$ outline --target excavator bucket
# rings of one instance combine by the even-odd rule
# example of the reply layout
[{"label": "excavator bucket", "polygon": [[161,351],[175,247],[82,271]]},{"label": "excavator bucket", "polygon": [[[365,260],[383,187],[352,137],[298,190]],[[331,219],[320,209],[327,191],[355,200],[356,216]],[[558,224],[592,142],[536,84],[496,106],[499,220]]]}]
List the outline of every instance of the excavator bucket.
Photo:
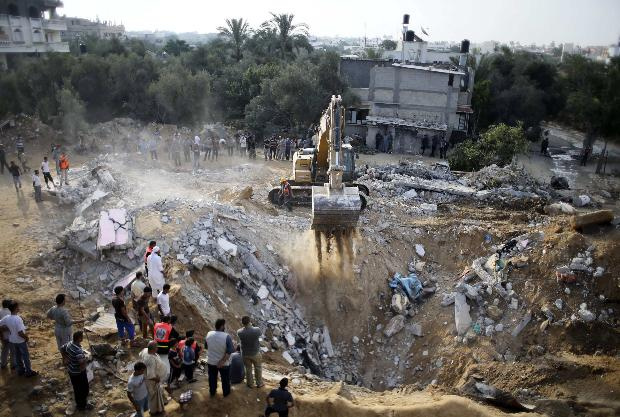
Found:
[{"label": "excavator bucket", "polygon": [[312,229],[330,231],[356,228],[362,206],[362,202],[359,195],[359,189],[356,187],[343,187],[339,189],[330,189],[329,184],[325,184],[322,186],[312,186]]}]

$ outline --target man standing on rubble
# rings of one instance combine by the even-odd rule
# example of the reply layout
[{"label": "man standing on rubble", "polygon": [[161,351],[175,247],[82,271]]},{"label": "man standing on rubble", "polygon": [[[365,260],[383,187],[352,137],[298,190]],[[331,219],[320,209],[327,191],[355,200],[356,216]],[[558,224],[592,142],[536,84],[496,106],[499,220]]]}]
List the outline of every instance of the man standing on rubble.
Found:
[{"label": "man standing on rubble", "polygon": [[9,306],[10,315],[7,316],[0,320],[0,332],[8,331],[10,336],[8,336],[11,352],[14,356],[18,375],[28,377],[36,376],[38,373],[32,370],[31,365],[28,344],[29,339],[22,318],[18,315],[19,311],[19,304],[13,300]]},{"label": "man standing on rubble", "polygon": [[422,138],[421,145],[421,155],[424,155],[425,150],[428,148],[429,144],[428,135],[426,134],[424,134]]},{"label": "man standing on rubble", "polygon": [[68,171],[70,166],[68,156],[63,152],[60,156],[59,162],[60,174],[60,186],[62,186],[63,182],[63,180],[65,185],[69,185],[68,182]]},{"label": "man standing on rubble", "polygon": [[54,320],[55,324],[55,328],[54,331],[58,349],[62,352],[62,346],[70,342],[73,334],[72,327],[73,324],[79,324],[84,322],[86,320],[73,320],[69,312],[65,307],[66,298],[65,294],[58,294],[55,299],[56,305],[52,307],[47,311],[46,315],[48,319]]},{"label": "man standing on rubble", "polygon": [[[9,353],[11,357],[11,368],[14,369],[18,366],[17,365],[15,354],[11,349],[9,339],[9,330],[0,331],[1,346],[0,365],[0,369],[5,369],[8,365]],[[3,299],[2,302],[2,307],[0,310],[0,321],[11,314],[9,308],[13,301],[10,299]]]},{"label": "man standing on rubble", "polygon": [[147,247],[144,258],[145,274],[148,278],[149,273],[148,268],[148,264],[147,262],[149,257],[153,251],[153,250],[157,245],[156,246],[156,241],[150,241],[148,246]]},{"label": "man standing on rubble", "polygon": [[52,145],[52,149],[51,154],[52,152],[52,158],[55,162],[56,169],[56,173],[60,178],[60,168],[59,164],[61,152],[59,143],[54,145]]},{"label": "man standing on rubble", "polygon": [[136,304],[136,308],[138,316],[138,321],[142,334],[143,339],[146,339],[149,332],[149,327],[151,330],[151,335],[154,325],[154,321],[151,313],[149,307],[149,302],[152,295],[152,289],[149,287],[145,287],[142,297],[138,300]]},{"label": "man standing on rubble", "polygon": [[181,166],[181,150],[182,146],[181,142],[180,135],[179,133],[175,133],[174,136],[172,143],[172,151],[174,160],[174,164],[177,168]]},{"label": "man standing on rubble", "polygon": [[9,166],[6,161],[6,151],[4,145],[5,144],[0,143],[0,172],[3,176],[4,172],[4,168],[6,167],[8,171]]},{"label": "man standing on rubble", "polygon": [[162,381],[164,381],[168,371],[165,365],[157,353],[157,344],[154,340],[148,343],[148,347],[143,349],[139,355],[140,361],[146,365],[146,380],[148,395],[148,402],[150,415],[160,414],[164,412],[164,401],[163,390],[161,386]]},{"label": "man standing on rubble", "polygon": [[87,366],[87,353],[82,349],[81,344],[83,340],[83,331],[76,331],[72,336],[72,341],[65,344],[60,349],[68,371],[73,388],[77,410],[91,410],[95,407],[86,401],[89,393],[89,385],[86,368]]},{"label": "man standing on rubble", "polygon": [[12,176],[15,188],[18,193],[20,188],[22,188],[21,179],[20,181],[21,172],[20,167],[16,165],[14,161],[11,161],[8,169]]},{"label": "man standing on rubble", "polygon": [[435,152],[437,148],[439,141],[438,135],[436,134],[434,135],[433,135],[431,143],[431,153],[430,155],[431,157],[435,157]]},{"label": "man standing on rubble", "polygon": [[383,137],[380,131],[378,131],[375,136],[375,147],[376,151],[380,152],[382,150],[383,142]]},{"label": "man standing on rubble", "polygon": [[161,251],[159,246],[155,246],[151,254],[147,259],[148,271],[148,279],[150,286],[153,290],[153,296],[156,297],[163,290],[163,286],[165,283],[164,272],[161,255]]},{"label": "man standing on rubble", "polygon": [[42,162],[41,165],[41,170],[43,174],[44,180],[48,189],[50,189],[49,182],[51,182],[51,184],[55,186],[51,173],[49,165],[48,158],[44,157]]},{"label": "man standing on rubble", "polygon": [[222,387],[224,398],[230,394],[230,356],[234,351],[232,339],[225,331],[225,320],[221,318],[215,321],[215,330],[208,332],[205,342],[205,347],[207,350],[207,356],[209,387],[210,397],[216,396],[218,371],[222,382]]},{"label": "man standing on rubble", "polygon": [[42,201],[41,188],[41,181],[40,179],[38,170],[35,170],[32,176],[33,185],[35,202],[40,202]]},{"label": "man standing on rubble", "polygon": [[[245,367],[246,382],[248,387],[253,388],[255,383],[258,388],[262,387],[264,385],[262,381],[262,356],[260,350],[260,342],[261,332],[259,328],[253,326],[249,316],[244,316],[241,320],[243,327],[236,332],[241,342],[241,348],[243,363]],[[254,370],[254,374],[252,374],[252,369]]]},{"label": "man standing on rubble", "polygon": [[115,312],[115,317],[119,338],[122,343],[133,342],[135,333],[135,328],[128,314],[124,299],[124,289],[121,285],[114,288],[115,296],[112,301]]},{"label": "man standing on rubble", "polygon": [[132,299],[132,303],[134,310],[136,304],[138,300],[143,294],[146,285],[142,271],[138,271],[134,280],[131,285],[130,290]]},{"label": "man standing on rubble", "polygon": [[163,289],[161,293],[157,295],[157,306],[161,317],[171,316],[171,310],[169,300],[169,295],[170,285],[166,283],[163,285]]},{"label": "man standing on rubble", "polygon": [[200,154],[200,146],[198,143],[194,142],[191,146],[192,154],[192,175],[196,175],[199,168]]}]

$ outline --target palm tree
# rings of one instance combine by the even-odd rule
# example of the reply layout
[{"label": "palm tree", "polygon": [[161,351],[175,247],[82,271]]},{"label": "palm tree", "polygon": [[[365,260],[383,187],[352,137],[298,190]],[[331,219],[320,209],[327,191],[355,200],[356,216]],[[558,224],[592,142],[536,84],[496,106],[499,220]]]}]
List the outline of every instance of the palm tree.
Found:
[{"label": "palm tree", "polygon": [[294,14],[278,14],[270,13],[273,17],[262,24],[262,28],[267,29],[269,28],[276,31],[279,42],[279,47],[282,59],[285,59],[287,53],[293,51],[293,48],[299,49],[299,47],[308,48],[309,44],[307,40],[308,32],[308,26],[304,23],[293,24]]},{"label": "palm tree", "polygon": [[236,19],[226,19],[226,27],[218,27],[217,29],[222,36],[228,37],[230,41],[234,44],[235,52],[235,59],[239,62],[242,58],[242,49],[244,42],[248,39],[250,32],[249,23],[242,18]]}]

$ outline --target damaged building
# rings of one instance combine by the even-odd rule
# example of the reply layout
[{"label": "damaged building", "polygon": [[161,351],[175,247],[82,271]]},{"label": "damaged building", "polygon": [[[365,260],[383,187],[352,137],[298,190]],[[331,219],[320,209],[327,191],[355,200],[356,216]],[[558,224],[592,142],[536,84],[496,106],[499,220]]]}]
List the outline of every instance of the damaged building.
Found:
[{"label": "damaged building", "polygon": [[57,16],[56,9],[63,6],[62,2],[57,0],[29,0],[25,1],[5,0],[0,0],[0,69],[7,68],[7,57],[13,54],[61,52],[69,53],[69,44],[61,39],[61,32],[67,29],[66,23]]},{"label": "damaged building", "polygon": [[375,148],[375,138],[378,131],[384,136],[391,134],[393,141],[393,152],[412,153],[420,148],[420,141],[425,135],[431,138],[436,135],[444,136],[452,142],[460,141],[468,134],[470,127],[470,118],[473,111],[471,105],[474,81],[474,70],[467,66],[470,42],[462,40],[458,65],[426,61],[426,43],[409,30],[404,36],[397,49],[388,59],[360,59],[348,57],[340,57],[340,73],[360,100],[360,106],[347,110],[345,133],[350,136],[356,135],[365,139],[366,147]]}]

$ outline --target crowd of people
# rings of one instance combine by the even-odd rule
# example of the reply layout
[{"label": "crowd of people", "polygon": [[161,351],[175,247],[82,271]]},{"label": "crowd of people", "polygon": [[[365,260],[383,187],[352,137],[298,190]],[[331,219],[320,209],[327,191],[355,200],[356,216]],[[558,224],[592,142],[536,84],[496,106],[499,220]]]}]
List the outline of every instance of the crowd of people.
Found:
[{"label": "crowd of people", "polygon": [[5,166],[12,178],[15,189],[17,193],[22,192],[22,176],[31,172],[31,178],[34,194],[35,201],[38,202],[42,201],[41,188],[42,190],[41,173],[47,189],[51,189],[50,184],[55,188],[62,187],[63,183],[68,186],[69,156],[61,150],[61,146],[56,144],[52,144],[51,151],[52,159],[54,160],[56,169],[56,174],[59,179],[58,184],[53,179],[48,156],[44,156],[39,169],[32,170],[27,164],[27,160],[24,142],[20,135],[16,140],[16,154],[19,165],[12,159],[7,165],[7,152],[4,144],[0,143],[0,173],[3,175]]},{"label": "crowd of people", "polygon": [[[429,139],[429,134],[422,134],[420,137],[416,132],[416,137],[419,137],[420,141],[420,155],[424,155],[427,149],[430,149],[429,157],[436,157],[437,150],[440,159],[447,159],[447,153],[449,146],[449,142],[445,135],[445,131],[440,134],[438,133],[433,134]],[[392,154],[394,142],[392,133],[388,131],[385,136],[379,130],[375,136],[375,149],[377,152],[388,153]]]},{"label": "crowd of people", "polygon": [[[161,252],[155,241],[151,241],[146,249],[144,259],[144,271],[138,271],[129,288],[118,286],[114,288],[114,296],[111,301],[120,343],[129,347],[145,346],[136,339],[136,323],[143,340],[147,341],[147,347],[140,351],[126,388],[128,398],[136,412],[136,416],[142,416],[147,409],[151,415],[163,414],[167,399],[165,393],[171,394],[183,383],[191,384],[197,381],[195,370],[204,351],[210,396],[215,396],[220,383],[224,398],[231,394],[231,385],[245,382],[249,388],[260,388],[264,386],[262,376],[261,329],[253,325],[250,316],[241,317],[242,327],[236,331],[234,340],[228,332],[225,319],[219,317],[214,324],[214,330],[210,331],[201,340],[192,329],[184,331],[177,330],[177,319],[170,301],[170,284],[166,283],[161,258]],[[90,387],[87,372],[90,355],[83,347],[85,333],[81,330],[74,331],[73,326],[85,323],[84,319],[74,319],[67,308],[67,297],[63,294],[57,294],[54,305],[47,312],[47,318],[54,321],[54,333],[57,347],[73,387],[76,410],[91,410],[95,406],[88,402]],[[19,376],[33,377],[39,374],[32,369],[28,345],[29,340],[24,322],[19,313],[19,302],[5,298],[0,311],[0,331],[2,335],[1,368],[5,369],[10,364]],[[280,386],[268,394],[265,415],[288,416],[288,409],[294,406],[292,395],[286,389],[289,380],[285,378],[280,381]]]},{"label": "crowd of people", "polygon": [[215,161],[222,156],[236,156],[256,159],[256,142],[254,136],[248,132],[241,131],[231,135],[219,133],[211,130],[203,130],[194,134],[187,128],[182,128],[169,135],[164,135],[157,129],[151,134],[145,135],[138,140],[137,150],[143,155],[144,159],[159,160],[158,151],[165,150],[168,160],[172,161],[175,167],[180,167],[185,163],[191,163],[193,171],[197,170],[200,166],[200,162]]},{"label": "crowd of people", "polygon": [[273,135],[264,139],[263,147],[264,149],[264,160],[288,160],[292,159],[293,153],[298,149],[312,146],[311,140],[298,138],[292,138],[288,136],[285,137],[281,135]]}]

